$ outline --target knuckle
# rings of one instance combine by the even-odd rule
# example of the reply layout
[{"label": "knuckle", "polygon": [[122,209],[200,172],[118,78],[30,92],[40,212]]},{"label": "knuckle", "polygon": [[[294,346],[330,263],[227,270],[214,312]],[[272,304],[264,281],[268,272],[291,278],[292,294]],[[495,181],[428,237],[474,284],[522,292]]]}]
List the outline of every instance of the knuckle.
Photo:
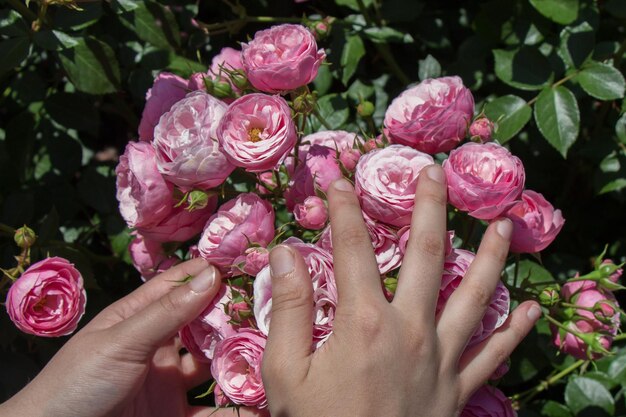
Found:
[{"label": "knuckle", "polygon": [[445,245],[443,236],[432,232],[424,232],[418,233],[417,240],[417,246],[419,250],[423,253],[427,255],[434,256],[438,257],[443,255]]},{"label": "knuckle", "polygon": [[283,288],[279,291],[274,290],[272,297],[272,310],[273,312],[297,309],[303,307],[309,307],[312,302],[310,298],[311,288],[307,288],[306,286],[295,286],[295,285],[288,288]]},{"label": "knuckle", "polygon": [[371,242],[369,234],[365,228],[354,225],[341,228],[335,236],[343,247],[350,247],[367,245],[371,246]]},{"label": "knuckle", "polygon": [[368,340],[375,340],[379,338],[385,326],[383,315],[378,309],[369,307],[366,311],[357,311],[355,314],[355,322],[354,320],[355,327],[360,336]]},{"label": "knuckle", "polygon": [[492,355],[494,360],[493,365],[499,366],[507,361],[510,353],[506,348],[502,346],[497,346],[499,347],[495,347]]},{"label": "knuckle", "polygon": [[479,282],[470,281],[466,283],[467,287],[466,292],[470,300],[473,304],[478,306],[482,308],[486,308],[490,303],[492,297],[492,293]]},{"label": "knuckle", "polygon": [[443,187],[438,185],[436,186],[432,186],[428,187],[428,189],[424,191],[423,196],[426,200],[439,206],[445,206],[447,203],[447,196],[446,189]]},{"label": "knuckle", "polygon": [[159,300],[159,304],[162,309],[166,312],[170,314],[176,313],[179,309],[179,302],[174,296],[172,292],[168,292],[163,296]]}]

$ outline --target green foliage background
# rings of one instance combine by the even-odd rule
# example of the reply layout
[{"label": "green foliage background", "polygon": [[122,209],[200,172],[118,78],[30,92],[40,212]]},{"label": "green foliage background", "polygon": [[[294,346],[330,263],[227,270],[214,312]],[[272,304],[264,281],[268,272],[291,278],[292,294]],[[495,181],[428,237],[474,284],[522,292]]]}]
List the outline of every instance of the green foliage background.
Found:
[{"label": "green foliage background", "polygon": [[[320,97],[320,110],[334,128],[368,130],[371,126],[355,110],[364,99],[375,103],[374,125],[380,128],[386,107],[409,83],[443,75],[460,75],[476,96],[477,107],[498,123],[496,137],[525,162],[528,187],[540,192],[565,214],[566,225],[556,242],[538,259],[530,257],[521,261],[519,275],[536,281],[561,280],[591,269],[590,259],[609,244],[608,254],[617,262],[626,256],[625,198],[626,180],[626,121],[624,95],[624,55],[626,51],[626,0],[509,0],[503,1],[315,0],[296,5],[290,0],[188,1],[119,0],[78,2],[81,10],[38,1],[0,0],[0,266],[10,268],[18,251],[12,240],[12,229],[27,223],[40,236],[32,254],[35,261],[49,254],[70,258],[84,274],[88,289],[88,314],[83,323],[109,303],[134,289],[141,282],[127,255],[128,231],[116,208],[114,171],[117,156],[128,141],[135,139],[146,92],[158,71],[169,71],[185,76],[207,69],[210,58],[224,46],[235,46],[270,24],[334,16],[331,34],[318,43],[327,50],[329,65],[323,66],[314,85]],[[556,354],[550,343],[546,324],[542,322],[512,357],[511,371],[499,384],[509,396],[526,391],[533,393],[520,410],[522,416],[626,415],[626,353],[617,342],[616,355],[590,366]],[[64,341],[32,338],[19,333],[4,314],[0,314],[0,398],[7,398],[36,374]],[[469,238],[477,241],[481,232],[479,227]]]}]

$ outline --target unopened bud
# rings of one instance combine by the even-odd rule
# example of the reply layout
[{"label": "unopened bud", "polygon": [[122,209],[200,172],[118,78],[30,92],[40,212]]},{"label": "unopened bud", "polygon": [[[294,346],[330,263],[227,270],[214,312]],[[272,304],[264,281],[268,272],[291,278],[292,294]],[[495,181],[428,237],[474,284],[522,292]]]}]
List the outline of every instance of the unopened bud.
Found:
[{"label": "unopened bud", "polygon": [[35,243],[36,239],[36,235],[34,231],[25,225],[24,226],[16,230],[14,236],[14,240],[17,245],[18,246],[23,249],[26,249],[30,247]]},{"label": "unopened bud", "polygon": [[540,293],[539,297],[539,301],[542,305],[547,307],[551,307],[557,304],[560,300],[559,290],[558,286],[556,287],[547,287]]},{"label": "unopened bud", "polygon": [[233,96],[233,91],[230,83],[225,81],[217,81],[219,82],[214,83],[214,89],[212,93],[215,97],[220,98],[228,98]]},{"label": "unopened bud", "polygon": [[394,296],[397,288],[397,284],[398,282],[397,278],[389,277],[388,277],[383,280],[383,288],[385,296],[389,302],[390,301],[394,298]]},{"label": "unopened bud", "polygon": [[242,91],[250,88],[250,84],[244,72],[240,70],[237,70],[230,73],[230,79],[233,85],[237,88]]},{"label": "unopened bud", "polygon": [[492,135],[494,127],[493,123],[489,119],[485,117],[480,118],[475,120],[471,125],[469,131],[472,140],[483,143],[488,142],[492,140]]},{"label": "unopened bud", "polygon": [[368,118],[372,116],[373,115],[375,111],[375,107],[373,103],[369,101],[362,101],[357,107],[357,111],[360,116],[364,118]]}]

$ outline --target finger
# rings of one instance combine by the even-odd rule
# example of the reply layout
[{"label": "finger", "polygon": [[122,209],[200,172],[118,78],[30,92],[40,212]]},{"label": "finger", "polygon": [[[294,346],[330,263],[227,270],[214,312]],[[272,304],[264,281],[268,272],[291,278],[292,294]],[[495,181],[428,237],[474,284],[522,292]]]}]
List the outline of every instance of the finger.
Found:
[{"label": "finger", "polygon": [[440,286],[444,259],[446,232],[446,209],[447,193],[444,170],[438,165],[432,165],[423,169],[419,177],[416,190],[415,203],[407,247],[399,275],[398,286],[393,303],[402,309],[410,308],[411,314],[418,314],[424,322],[433,324],[438,292]]},{"label": "finger", "polygon": [[542,314],[540,306],[535,301],[528,301],[519,305],[507,320],[504,325],[500,328],[490,337],[479,344],[468,349],[462,356],[459,363],[461,390],[468,395],[484,384],[492,375],[501,363],[505,361],[528,333]]},{"label": "finger", "polygon": [[190,407],[187,417],[269,417],[269,411],[266,409],[260,410],[255,408],[243,407],[237,409],[234,407],[221,408],[205,407]]},{"label": "finger", "polygon": [[198,361],[193,355],[186,353],[180,357],[181,365],[181,371],[185,387],[189,390],[208,381],[212,377],[209,363]]},{"label": "finger", "polygon": [[382,302],[384,298],[381,288],[380,275],[370,236],[365,224],[360,206],[351,184],[346,179],[341,179],[334,182],[327,192],[332,238],[334,273],[337,285],[339,301],[339,306],[351,306],[355,300],[362,299],[373,300],[378,298]]},{"label": "finger", "polygon": [[279,245],[270,251],[270,266],[272,285],[272,292],[271,323],[262,365],[263,378],[267,390],[276,386],[276,382],[282,382],[290,385],[300,383],[307,374],[312,343],[313,316],[313,291],[311,279],[306,265],[301,255],[294,249],[285,245]]},{"label": "finger", "polygon": [[476,256],[459,286],[449,298],[440,315],[437,325],[437,332],[442,343],[444,362],[449,365],[456,364],[460,355],[481,321],[487,308],[491,302],[494,291],[499,281],[507,256],[513,226],[510,220],[504,219],[494,222],[489,226],[483,238]]},{"label": "finger", "polygon": [[111,330],[121,343],[129,342],[137,353],[149,355],[165,341],[172,337],[184,326],[193,320],[202,312],[218,291],[220,286],[219,273],[215,268],[210,266],[198,274],[187,283],[175,287],[134,315],[112,327]]}]

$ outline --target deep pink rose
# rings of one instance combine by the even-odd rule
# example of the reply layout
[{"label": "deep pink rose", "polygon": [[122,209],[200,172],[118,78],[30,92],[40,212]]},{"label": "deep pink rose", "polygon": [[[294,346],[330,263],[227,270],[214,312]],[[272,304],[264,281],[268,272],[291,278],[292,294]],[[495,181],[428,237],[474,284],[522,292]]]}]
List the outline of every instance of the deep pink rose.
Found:
[{"label": "deep pink rose", "polygon": [[244,273],[251,276],[255,276],[265,267],[269,264],[269,253],[268,249],[260,247],[253,247],[245,250],[244,254],[239,256],[233,261],[232,274],[234,277]]},{"label": "deep pink rose", "polygon": [[552,243],[562,228],[565,221],[560,210],[555,210],[553,206],[539,193],[529,190],[523,190],[521,197],[504,215],[513,221],[514,228],[510,248],[511,252],[524,253],[535,253],[543,250]]},{"label": "deep pink rose", "polygon": [[162,115],[166,112],[178,101],[185,97],[188,91],[188,82],[183,78],[167,72],[163,72],[157,76],[151,89],[149,89],[146,95],[146,104],[145,104],[138,130],[140,140],[145,141],[152,141],[154,129]]},{"label": "deep pink rose", "polygon": [[475,120],[471,125],[469,129],[470,136],[473,138],[478,138],[480,142],[485,143],[491,141],[494,128],[493,122],[486,117],[482,117]]},{"label": "deep pink rose", "polygon": [[459,417],[516,417],[517,413],[513,408],[510,400],[498,389],[492,386],[486,385],[477,390],[468,401],[461,413]]},{"label": "deep pink rose", "polygon": [[297,223],[306,229],[315,230],[321,229],[325,226],[328,219],[328,210],[324,201],[320,198],[316,196],[310,196],[305,199],[303,203],[295,205],[294,216]]},{"label": "deep pink rose", "polygon": [[[330,336],[337,303],[337,290],[334,276],[332,255],[327,251],[314,245],[303,242],[296,238],[290,238],[282,243],[288,245],[300,252],[306,263],[312,280],[313,288],[313,342],[315,348],[319,348]],[[254,313],[259,330],[267,335],[270,327],[272,302],[272,290],[270,270],[268,266],[259,272],[254,281]]]},{"label": "deep pink rose", "polygon": [[75,331],[79,322],[85,311],[86,295],[81,274],[68,260],[58,257],[50,257],[32,265],[10,286],[6,300],[6,308],[9,316],[18,329],[26,333],[43,337],[56,337],[68,335]]},{"label": "deep pink rose", "polygon": [[305,85],[314,80],[317,75],[318,69],[325,57],[323,49],[318,50],[314,36],[303,26],[294,24],[283,24],[256,32],[253,40],[248,43],[242,43],[242,59],[244,68],[250,82],[256,89],[269,93],[282,93]]},{"label": "deep pink rose", "polygon": [[146,238],[137,232],[133,232],[134,238],[129,245],[129,253],[134,266],[141,275],[142,279],[147,280],[175,265],[181,260],[176,256],[168,256],[165,252],[161,243]]},{"label": "deep pink rose", "polygon": [[248,172],[258,172],[271,170],[283,161],[287,155],[292,151],[297,139],[295,125],[291,116],[291,111],[287,103],[282,97],[253,93],[244,96],[234,101],[227,110],[219,124],[217,135],[220,146],[229,160],[233,165],[245,168]]},{"label": "deep pink rose", "polygon": [[406,145],[429,154],[435,154],[441,152],[447,152],[456,147],[465,136],[474,111],[474,100],[470,90],[464,86],[461,78],[455,76],[424,80],[419,84],[406,90],[391,103],[385,115],[384,122],[384,132],[390,142]]},{"label": "deep pink rose", "polygon": [[410,224],[413,208],[418,176],[423,168],[434,163],[431,156],[406,146],[400,145],[392,145],[385,148],[372,150],[361,157],[356,167],[355,180],[355,189],[360,201],[363,211],[371,217],[384,223],[399,227]]},{"label": "deep pink rose", "polygon": [[249,329],[243,329],[231,336],[218,342],[215,348],[213,360],[211,364],[211,373],[224,395],[234,404],[263,408],[267,407],[267,401],[261,376],[261,364],[266,342],[266,336],[257,330]]},{"label": "deep pink rose", "polygon": [[208,189],[221,185],[234,169],[220,150],[216,137],[216,132],[218,124],[227,107],[223,102],[204,92],[198,91],[187,94],[185,98],[177,102],[170,110],[162,116],[154,131],[154,143],[158,169],[166,178],[183,189],[188,190],[195,188]]},{"label": "deep pink rose", "polygon": [[227,315],[225,308],[232,300],[232,290],[230,286],[222,284],[219,291],[210,303],[200,315],[193,321],[186,326],[179,332],[181,340],[186,349],[196,358],[202,361],[207,362],[213,358],[215,347],[217,342],[233,335],[237,332],[233,324],[231,324],[231,316]]},{"label": "deep pink rose", "polygon": [[524,187],[525,179],[525,173],[523,163],[505,148],[495,143],[480,144],[469,142],[451,152],[448,159],[444,161],[443,166],[447,179],[449,202],[459,210],[467,212],[473,217],[484,220],[492,220],[510,208],[520,196]]},{"label": "deep pink rose", "polygon": [[[452,294],[458,287],[463,279],[475,257],[474,253],[464,250],[454,248],[446,258],[444,264],[444,269],[437,304],[436,313],[438,314],[444,309],[445,305]],[[481,322],[468,343],[468,346],[472,346],[480,342],[488,337],[497,329],[502,326],[508,317],[510,305],[510,297],[509,292],[502,282],[498,282],[497,286]]]},{"label": "deep pink rose", "polygon": [[157,170],[155,150],[148,142],[129,142],[116,168],[117,182],[117,191],[116,196],[119,202],[119,209],[122,216],[130,227],[150,227],[158,223],[171,213],[175,204],[173,197],[173,185],[167,182]]},{"label": "deep pink rose", "polygon": [[243,254],[252,242],[263,247],[267,246],[274,237],[274,211],[271,205],[254,194],[250,193],[244,193],[222,205],[206,224],[198,245],[199,250],[203,258],[225,271],[232,267],[236,258]]},{"label": "deep pink rose", "polygon": [[182,207],[175,208],[167,217],[156,225],[145,228],[137,228],[138,232],[148,238],[158,242],[183,242],[195,236],[201,232],[208,219],[210,218],[216,207],[217,203],[217,197],[212,195],[209,199],[205,208],[189,211]]}]

